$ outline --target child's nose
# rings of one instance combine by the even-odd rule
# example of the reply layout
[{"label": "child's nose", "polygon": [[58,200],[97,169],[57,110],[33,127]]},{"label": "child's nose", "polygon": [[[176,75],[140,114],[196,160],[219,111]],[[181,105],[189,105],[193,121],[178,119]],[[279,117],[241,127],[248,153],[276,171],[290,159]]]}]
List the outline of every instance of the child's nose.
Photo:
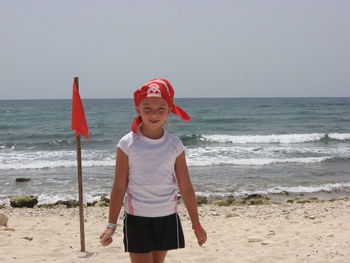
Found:
[{"label": "child's nose", "polygon": [[151,116],[155,116],[158,115],[158,111],[156,110],[151,110],[151,114],[150,112]]}]

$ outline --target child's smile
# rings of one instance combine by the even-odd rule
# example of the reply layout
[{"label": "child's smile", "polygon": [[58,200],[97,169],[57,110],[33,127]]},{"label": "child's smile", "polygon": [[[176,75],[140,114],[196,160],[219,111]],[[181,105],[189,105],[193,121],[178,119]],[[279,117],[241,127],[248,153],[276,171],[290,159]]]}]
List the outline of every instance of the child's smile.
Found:
[{"label": "child's smile", "polygon": [[154,124],[158,123],[160,121],[158,120],[152,120],[150,119],[149,121]]}]

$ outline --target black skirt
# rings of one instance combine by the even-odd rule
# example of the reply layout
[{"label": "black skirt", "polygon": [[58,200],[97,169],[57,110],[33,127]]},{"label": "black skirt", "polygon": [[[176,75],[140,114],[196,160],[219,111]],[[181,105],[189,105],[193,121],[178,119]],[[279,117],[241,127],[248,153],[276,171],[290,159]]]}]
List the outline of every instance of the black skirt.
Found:
[{"label": "black skirt", "polygon": [[172,215],[160,217],[147,217],[135,216],[128,214],[125,215],[124,220],[124,225],[123,229],[124,235],[124,244],[125,252],[138,253],[146,253],[154,251],[160,251],[176,249],[185,247],[185,244],[183,232],[179,216],[176,212]]}]

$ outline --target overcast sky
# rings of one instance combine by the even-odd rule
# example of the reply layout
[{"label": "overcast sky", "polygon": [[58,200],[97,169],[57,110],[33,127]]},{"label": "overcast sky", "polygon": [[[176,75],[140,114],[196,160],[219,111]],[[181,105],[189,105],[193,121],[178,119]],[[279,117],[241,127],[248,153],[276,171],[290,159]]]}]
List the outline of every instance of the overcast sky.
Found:
[{"label": "overcast sky", "polygon": [[350,96],[350,0],[333,0],[325,1],[299,0],[250,0],[225,1],[217,0],[72,0],[0,0],[0,99],[49,99],[71,98],[71,88],[74,76],[80,76],[80,93],[83,98],[130,98],[134,90],[150,79],[160,77],[169,79],[175,88],[176,97],[251,97]]}]

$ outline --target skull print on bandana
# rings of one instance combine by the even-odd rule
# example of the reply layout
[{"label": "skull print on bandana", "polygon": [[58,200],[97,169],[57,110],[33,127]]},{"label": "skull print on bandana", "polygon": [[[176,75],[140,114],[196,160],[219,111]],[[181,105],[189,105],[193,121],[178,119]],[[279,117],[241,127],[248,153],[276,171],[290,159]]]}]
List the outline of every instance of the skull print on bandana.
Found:
[{"label": "skull print on bandana", "polygon": [[151,84],[149,87],[148,91],[147,89],[147,97],[161,97],[161,92],[159,87],[158,84]]}]

